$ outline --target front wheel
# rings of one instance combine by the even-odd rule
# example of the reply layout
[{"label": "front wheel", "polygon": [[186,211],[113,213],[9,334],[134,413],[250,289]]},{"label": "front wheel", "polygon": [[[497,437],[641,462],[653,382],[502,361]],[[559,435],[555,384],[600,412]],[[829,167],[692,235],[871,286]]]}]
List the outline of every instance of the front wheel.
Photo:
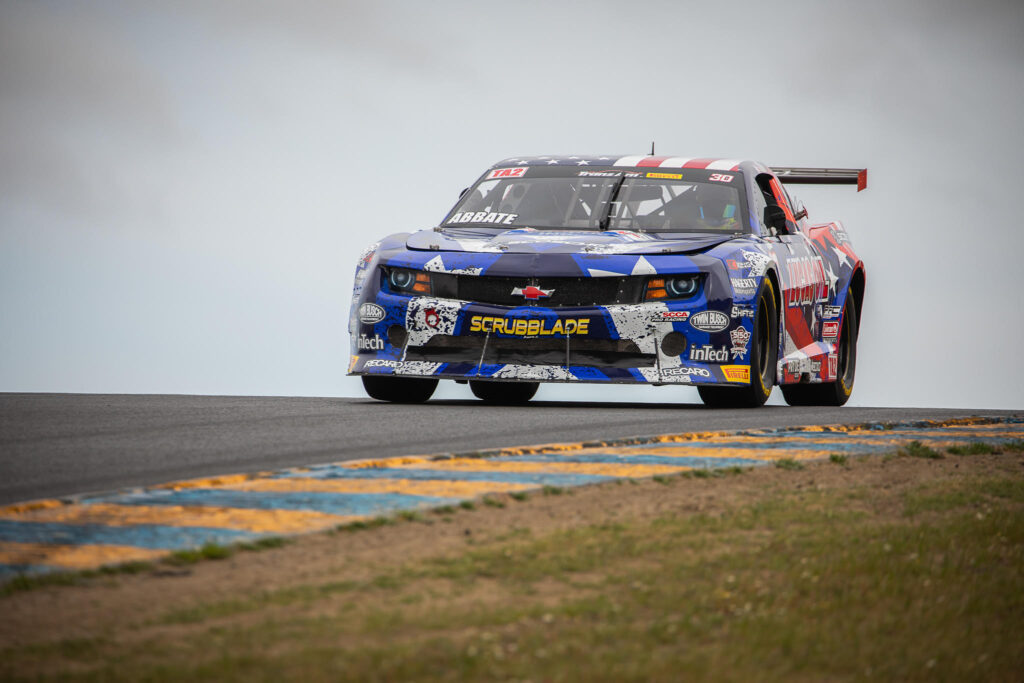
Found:
[{"label": "front wheel", "polygon": [[510,382],[478,381],[470,380],[469,384],[472,392],[476,397],[488,403],[503,405],[513,405],[526,403],[537,393],[539,382]]},{"label": "front wheel", "polygon": [[736,387],[724,386],[698,386],[699,396],[708,407],[734,408],[745,408],[762,406],[768,398],[775,383],[775,370],[778,347],[778,318],[772,282],[767,276],[763,281],[753,325],[754,331],[751,342],[750,355],[750,381],[748,385]]},{"label": "front wheel", "polygon": [[438,379],[426,379],[388,376],[362,376],[362,382],[365,390],[370,397],[378,400],[399,403],[424,403],[433,395],[438,383]]},{"label": "front wheel", "polygon": [[785,400],[790,406],[831,406],[836,407],[844,405],[851,395],[855,376],[857,335],[857,312],[855,306],[850,305],[851,300],[848,293],[843,313],[843,320],[837,352],[837,377],[835,381],[812,384],[783,385],[781,389]]}]

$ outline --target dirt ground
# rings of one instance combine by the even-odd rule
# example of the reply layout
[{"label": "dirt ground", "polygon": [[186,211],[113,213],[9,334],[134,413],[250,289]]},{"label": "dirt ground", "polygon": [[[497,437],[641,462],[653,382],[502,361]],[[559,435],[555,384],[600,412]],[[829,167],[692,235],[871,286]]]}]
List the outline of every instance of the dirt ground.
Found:
[{"label": "dirt ground", "polygon": [[[965,476],[1024,475],[1024,454],[1010,454],[933,459],[871,456],[851,459],[845,466],[825,461],[808,463],[804,470],[791,470],[770,466],[755,468],[733,476],[706,478],[681,478],[668,485],[650,480],[604,484],[573,489],[558,495],[533,493],[523,502],[502,495],[503,508],[478,503],[473,510],[460,509],[448,515],[426,513],[418,519],[364,530],[318,533],[298,538],[283,547],[236,554],[224,560],[209,560],[186,566],[157,565],[139,574],[95,577],[71,586],[45,586],[0,597],[0,648],[15,648],[92,637],[99,633],[123,637],[152,628],[159,616],[173,610],[297,586],[367,580],[390,567],[423,559],[458,555],[466,550],[526,529],[534,538],[547,532],[620,521],[652,519],[670,515],[715,514],[771,497],[783,492],[840,490],[867,487],[897,494],[937,481],[951,481]],[[880,497],[879,501],[891,501],[893,516],[900,515],[898,495]],[[174,626],[187,631],[188,623]]]}]

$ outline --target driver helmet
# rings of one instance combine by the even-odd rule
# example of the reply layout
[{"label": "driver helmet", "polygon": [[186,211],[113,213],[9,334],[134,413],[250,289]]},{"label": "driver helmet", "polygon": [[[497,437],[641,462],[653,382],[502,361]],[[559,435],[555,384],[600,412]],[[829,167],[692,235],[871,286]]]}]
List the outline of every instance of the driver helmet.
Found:
[{"label": "driver helmet", "polygon": [[702,222],[712,226],[722,226],[735,221],[738,207],[735,202],[736,196],[735,190],[727,186],[706,184],[700,183],[696,188],[695,195]]}]

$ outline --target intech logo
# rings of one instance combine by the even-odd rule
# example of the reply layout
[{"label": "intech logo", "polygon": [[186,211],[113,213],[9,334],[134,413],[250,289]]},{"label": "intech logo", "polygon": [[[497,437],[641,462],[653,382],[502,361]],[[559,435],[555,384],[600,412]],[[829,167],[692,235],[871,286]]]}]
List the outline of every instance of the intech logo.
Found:
[{"label": "intech logo", "polygon": [[694,361],[717,363],[724,363],[729,361],[729,350],[724,346],[717,349],[711,345],[706,344],[699,347],[695,345],[691,345],[689,355],[689,360]]},{"label": "intech logo", "polygon": [[366,334],[360,334],[357,343],[358,349],[364,351],[369,350],[376,351],[380,351],[384,349],[384,340],[378,335],[369,336]]}]

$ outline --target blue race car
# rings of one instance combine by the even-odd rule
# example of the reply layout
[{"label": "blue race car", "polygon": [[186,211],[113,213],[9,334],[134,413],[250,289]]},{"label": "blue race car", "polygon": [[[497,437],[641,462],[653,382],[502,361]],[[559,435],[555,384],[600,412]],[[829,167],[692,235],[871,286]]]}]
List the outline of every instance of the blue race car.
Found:
[{"label": "blue race car", "polygon": [[436,228],[388,236],[367,249],[357,265],[350,318],[351,354],[349,374],[360,375],[369,396],[384,401],[417,402],[429,400],[440,378],[465,383],[484,401],[507,404],[528,402],[542,382],[696,385],[703,401],[710,406],[761,406],[777,383],[790,405],[843,405],[853,389],[857,337],[865,284],[864,268],[840,223],[810,224],[805,207],[791,199],[784,185],[796,183],[851,184],[866,188],[866,169],[784,168],[730,159],[699,159],[653,156],[549,156],[508,159],[493,165],[469,188]]}]

